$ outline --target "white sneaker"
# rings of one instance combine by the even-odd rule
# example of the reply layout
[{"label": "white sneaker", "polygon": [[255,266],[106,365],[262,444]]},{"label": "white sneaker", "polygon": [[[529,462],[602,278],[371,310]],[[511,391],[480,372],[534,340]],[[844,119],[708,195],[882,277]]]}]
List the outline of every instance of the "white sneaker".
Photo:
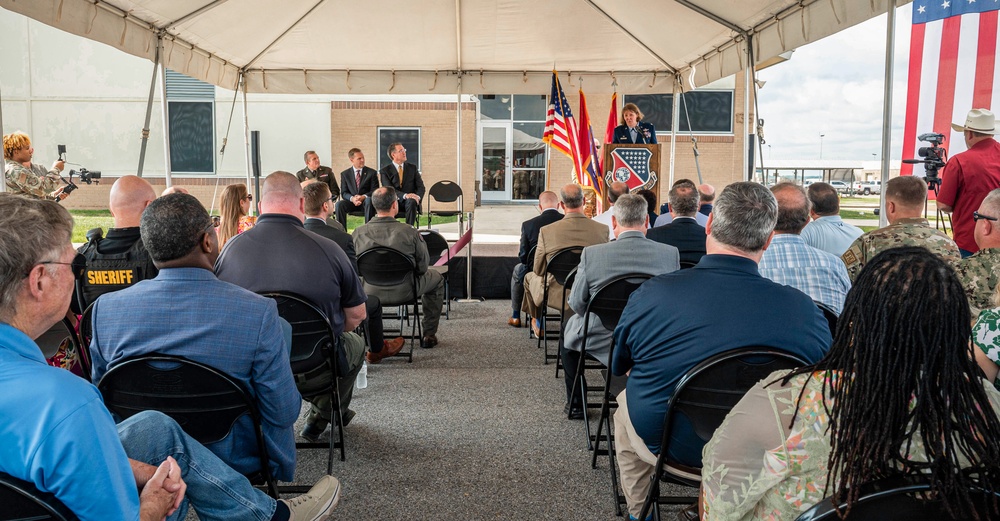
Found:
[{"label": "white sneaker", "polygon": [[322,478],[305,494],[286,500],[278,500],[286,504],[290,511],[290,521],[325,521],[329,519],[330,514],[338,503],[341,489],[339,481],[335,477],[327,475]]}]

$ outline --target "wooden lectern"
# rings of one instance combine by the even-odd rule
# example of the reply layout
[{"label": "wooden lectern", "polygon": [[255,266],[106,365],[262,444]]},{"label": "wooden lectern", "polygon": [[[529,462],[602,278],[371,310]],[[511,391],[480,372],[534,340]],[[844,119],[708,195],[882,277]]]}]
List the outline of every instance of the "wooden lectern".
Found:
[{"label": "wooden lectern", "polygon": [[[661,144],[621,144],[611,143],[603,146],[604,156],[602,177],[606,187],[614,182],[621,181],[628,184],[631,194],[644,188],[653,191],[657,198],[657,207],[660,203],[659,189]],[[605,190],[604,199],[604,208],[608,207],[607,194]]]}]

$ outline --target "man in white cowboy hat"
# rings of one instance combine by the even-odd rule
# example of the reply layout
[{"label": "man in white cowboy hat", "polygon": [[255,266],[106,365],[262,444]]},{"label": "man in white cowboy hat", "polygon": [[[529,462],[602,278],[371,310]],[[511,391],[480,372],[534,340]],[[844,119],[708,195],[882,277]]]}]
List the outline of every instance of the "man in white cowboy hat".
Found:
[{"label": "man in white cowboy hat", "polygon": [[990,191],[1000,187],[1000,144],[993,137],[997,132],[995,115],[987,109],[973,109],[968,113],[964,126],[953,122],[952,127],[956,132],[963,132],[968,150],[951,157],[941,173],[942,184],[937,199],[938,209],[952,214],[953,234],[956,243],[960,249],[963,258],[971,255],[979,250],[974,236],[975,226],[973,215]]}]

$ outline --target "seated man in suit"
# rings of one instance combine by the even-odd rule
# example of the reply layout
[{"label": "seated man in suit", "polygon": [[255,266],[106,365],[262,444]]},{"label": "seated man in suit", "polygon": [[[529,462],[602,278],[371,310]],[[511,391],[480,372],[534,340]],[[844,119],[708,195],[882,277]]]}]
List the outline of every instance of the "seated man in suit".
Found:
[{"label": "seated man in suit", "polygon": [[[413,260],[417,267],[418,278],[416,291],[421,296],[423,305],[422,318],[423,339],[422,337],[421,348],[434,348],[438,342],[436,335],[444,299],[444,279],[440,272],[428,269],[430,256],[424,240],[414,228],[398,222],[394,216],[398,213],[399,203],[394,189],[390,186],[383,186],[374,192],[372,202],[377,214],[370,222],[356,229],[353,234],[355,248],[359,255],[375,247],[388,247],[399,251]],[[365,284],[365,291],[384,300],[398,300],[401,295],[408,295],[411,291],[405,287],[387,288]]]},{"label": "seated man in suit", "polygon": [[[331,195],[327,187],[322,183],[313,183],[303,188],[303,195],[305,199],[305,209],[306,219],[304,223],[305,229],[332,240],[343,249],[357,274],[357,262],[352,236],[327,224],[327,220],[332,206]],[[379,298],[369,294],[366,304],[368,332],[369,336],[370,350],[365,356],[369,364],[377,364],[383,358],[397,354],[403,347],[405,341],[401,336],[391,340],[384,340],[382,318],[382,308]]]},{"label": "seated man in suit", "polygon": [[523,279],[531,268],[533,260],[527,256],[537,244],[539,232],[542,227],[562,219],[563,215],[558,209],[559,202],[558,197],[554,192],[546,191],[538,196],[540,215],[523,222],[521,227],[520,246],[518,257],[519,261],[513,271],[511,281],[511,294],[512,316],[508,320],[509,325],[515,327],[521,327],[520,313],[524,294]]},{"label": "seated man in suit", "polygon": [[365,159],[361,149],[353,148],[347,153],[352,166],[341,173],[342,200],[336,202],[335,215],[338,222],[347,230],[347,217],[349,213],[364,209],[364,222],[367,223],[373,215],[370,199],[372,192],[378,188],[378,172],[371,168],[365,166]]},{"label": "seated man in suit", "polygon": [[277,171],[267,176],[262,183],[260,202],[261,213],[254,227],[229,240],[216,262],[216,272],[220,280],[227,281],[254,292],[278,291],[296,294],[311,302],[324,312],[335,335],[339,335],[340,341],[335,354],[339,375],[323,370],[314,371],[295,383],[299,390],[307,396],[312,406],[300,435],[310,441],[315,441],[334,418],[330,394],[320,391],[328,388],[332,382],[337,385],[341,399],[340,414],[346,427],[356,413],[350,407],[356,376],[363,364],[365,353],[364,339],[353,332],[366,317],[366,297],[355,270],[343,249],[330,240],[303,229],[304,201],[302,187],[289,172]]},{"label": "seated man in suit", "polygon": [[673,219],[669,224],[649,229],[646,233],[646,237],[654,241],[676,247],[680,254],[680,261],[689,266],[697,263],[706,253],[706,229],[696,221],[699,205],[699,191],[691,180],[683,179],[676,182],[669,192],[670,214]]},{"label": "seated man in suit", "polygon": [[581,186],[572,183],[564,186],[560,192],[561,206],[565,214],[564,219],[540,228],[533,266],[533,270],[525,275],[524,282],[525,297],[521,309],[535,319],[531,326],[536,335],[542,336],[540,317],[545,313],[545,306],[560,309],[563,289],[550,274],[548,282],[549,290],[549,303],[543,303],[545,283],[545,275],[548,262],[558,251],[571,247],[584,247],[608,242],[608,229],[606,225],[587,218],[584,212],[584,198]]},{"label": "seated man in suit", "polygon": [[[613,208],[612,224],[616,241],[584,247],[568,303],[575,313],[567,319],[564,331],[564,345],[561,352],[563,363],[567,396],[567,408],[571,419],[583,419],[583,413],[579,394],[570,396],[576,377],[584,333],[584,316],[589,301],[603,285],[620,276],[636,273],[658,275],[679,269],[679,257],[677,248],[648,240],[643,235],[648,225],[647,203],[643,197],[633,194],[626,194],[619,197]],[[607,367],[612,334],[596,315],[590,314],[587,354]]]},{"label": "seated man in suit", "polygon": [[318,154],[311,150],[304,153],[304,158],[306,167],[296,173],[296,177],[300,183],[309,180],[314,180],[322,182],[328,185],[334,199],[337,199],[340,195],[340,189],[336,180],[335,175],[329,167],[320,165],[320,160]]},{"label": "seated man in suit", "polygon": [[[105,373],[126,359],[155,353],[184,357],[211,366],[241,382],[256,399],[261,416],[262,429],[274,476],[283,481],[293,480],[296,460],[293,427],[298,416],[301,398],[295,387],[288,359],[289,353],[274,301],[217,279],[212,269],[219,252],[216,235],[207,212],[195,197],[187,194],[172,194],[152,201],[141,217],[142,240],[159,271],[157,277],[122,290],[104,295],[94,303],[92,316],[93,332],[90,348],[93,365],[92,382],[98,383]],[[244,416],[225,440],[206,446],[233,468],[244,474],[260,471],[255,434],[250,418]],[[219,313],[224,309],[240,310],[236,313]]]},{"label": "seated man in suit", "polygon": [[661,447],[662,429],[668,402],[680,377],[703,361],[719,353],[746,346],[775,346],[815,363],[826,353],[832,340],[827,321],[809,297],[799,291],[761,277],[756,266],[772,238],[779,208],[773,195],[759,183],[741,182],[730,184],[718,198],[708,223],[707,254],[695,269],[681,270],[652,278],[632,294],[614,333],[616,345],[611,362],[611,373],[629,376],[626,388],[617,398],[619,406],[614,418],[616,447],[622,487],[631,517],[639,516],[659,451],[667,449],[670,460],[688,466],[700,466],[703,445],[688,422],[679,418],[668,447]]},{"label": "seated man in suit", "polygon": [[393,162],[380,170],[380,180],[383,187],[389,186],[393,188],[398,199],[398,206],[405,214],[407,224],[414,225],[420,212],[421,201],[425,193],[425,188],[422,178],[415,165],[406,162],[406,150],[401,143],[391,143],[386,151]]}]

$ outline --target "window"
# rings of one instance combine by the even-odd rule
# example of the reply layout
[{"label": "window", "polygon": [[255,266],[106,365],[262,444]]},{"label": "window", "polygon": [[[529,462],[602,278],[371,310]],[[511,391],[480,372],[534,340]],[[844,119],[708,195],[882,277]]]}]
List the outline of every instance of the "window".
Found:
[{"label": "window", "polygon": [[[696,134],[733,134],[733,90],[709,91],[700,90],[685,93],[680,115],[678,132],[683,133],[689,132],[687,110],[690,111],[691,126]],[[624,103],[635,103],[644,115],[643,121],[653,124],[659,134],[671,131],[673,100],[673,94],[660,94],[656,95],[628,95],[624,97]]]},{"label": "window", "polygon": [[214,139],[214,104],[215,87],[211,85],[167,69],[166,74],[166,86],[171,168],[171,172],[186,173],[211,174],[215,172]]},{"label": "window", "polygon": [[378,127],[379,169],[380,169],[391,163],[391,159],[388,155],[388,146],[395,142],[401,143],[406,150],[407,154],[407,162],[416,165],[418,171],[421,171],[420,154],[420,127]]}]

